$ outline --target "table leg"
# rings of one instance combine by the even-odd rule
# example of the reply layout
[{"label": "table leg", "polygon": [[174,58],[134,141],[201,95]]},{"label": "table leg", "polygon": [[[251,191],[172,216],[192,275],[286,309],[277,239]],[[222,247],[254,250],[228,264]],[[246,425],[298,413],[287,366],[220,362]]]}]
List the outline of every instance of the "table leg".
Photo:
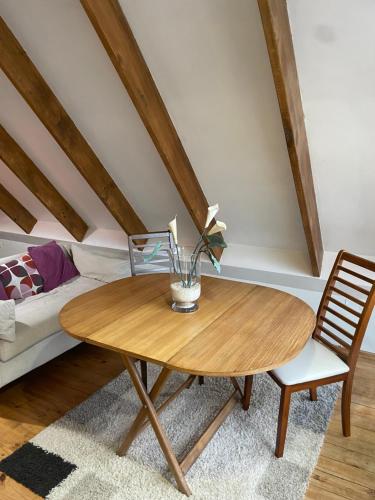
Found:
[{"label": "table leg", "polygon": [[[144,405],[139,412],[137,416],[129,430],[126,434],[122,443],[117,452],[118,456],[124,456],[127,452],[132,443],[138,434],[143,425],[148,413],[147,409]],[[171,369],[163,368],[158,377],[149,395],[151,401],[154,402],[160,393],[165,383],[171,374]]]},{"label": "table leg", "polygon": [[150,397],[147,393],[137,370],[135,367],[133,359],[123,354],[123,360],[131,378],[134,386],[143,405],[158,440],[160,446],[165,456],[171,470],[176,480],[179,490],[188,496],[192,494],[186,481],[183,473],[175,455],[174,454],[169,441],[164,431],[159,422],[156,410]]},{"label": "table leg", "polygon": [[147,365],[146,361],[140,360],[141,371],[141,375],[142,381],[145,387],[145,388],[147,392],[147,384],[148,374]]},{"label": "table leg", "polygon": [[[195,375],[191,375],[182,383],[174,393],[170,396],[156,409],[157,415],[158,415],[185,389],[189,389],[196,377]],[[142,424],[138,430],[136,435],[137,435],[143,431],[149,424],[150,423],[148,419],[146,419]]]},{"label": "table leg", "polygon": [[232,411],[238,402],[238,392],[236,388],[231,396],[217,414],[192,448],[185,456],[183,460],[180,463],[180,467],[185,474],[192,466],[208,444],[209,442],[228,416]]},{"label": "table leg", "polygon": [[240,386],[236,378],[235,377],[231,377],[230,379],[234,387],[238,392],[241,397],[242,400],[244,396]]},{"label": "table leg", "polygon": [[244,394],[244,396],[242,402],[242,406],[245,411],[249,410],[251,396],[253,379],[253,375],[249,375],[245,377]]}]

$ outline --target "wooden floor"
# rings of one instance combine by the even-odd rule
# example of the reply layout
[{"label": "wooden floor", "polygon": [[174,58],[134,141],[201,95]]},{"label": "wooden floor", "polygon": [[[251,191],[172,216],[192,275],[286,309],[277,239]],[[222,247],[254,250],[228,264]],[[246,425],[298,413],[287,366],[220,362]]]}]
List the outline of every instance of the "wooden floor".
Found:
[{"label": "wooden floor", "polygon": [[[44,428],[75,406],[122,371],[123,367],[120,358],[117,354],[101,350],[90,345],[81,345],[74,349],[0,390],[0,457],[5,457]],[[319,461],[311,479],[306,499],[335,499],[344,498],[356,500],[375,498],[375,355],[362,354],[359,361],[355,378],[352,411],[352,437],[344,438],[341,433],[339,400],[329,427]],[[0,500],[34,499],[39,497],[4,475],[0,475]]]}]

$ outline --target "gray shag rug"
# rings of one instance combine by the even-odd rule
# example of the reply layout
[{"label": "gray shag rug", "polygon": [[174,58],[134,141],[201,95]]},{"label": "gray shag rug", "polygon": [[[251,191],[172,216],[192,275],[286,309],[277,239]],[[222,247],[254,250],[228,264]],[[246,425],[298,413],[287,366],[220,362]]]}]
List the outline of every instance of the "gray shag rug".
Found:
[{"label": "gray shag rug", "polygon": [[[274,453],[280,392],[276,384],[265,373],[255,377],[250,411],[244,412],[239,404],[222,426],[186,476],[193,499],[210,500],[224,499],[233,500],[267,499],[290,500],[303,498],[311,474],[314,469],[339,389],[337,384],[318,389],[319,401],[311,402],[307,391],[293,394],[284,459],[275,459]],[[140,406],[128,374],[124,372],[85,401],[32,439],[31,444],[55,455],[74,466],[74,470],[45,496],[52,500],[125,500],[163,500],[187,498],[170,483],[172,478],[151,426],[135,440],[126,457],[119,458],[115,453],[125,431],[130,425]],[[205,385],[199,386],[196,382],[179,396],[160,416],[178,458],[192,445],[221,406],[228,398],[233,389],[229,379],[205,378]],[[167,397],[187,376],[175,373],[166,385],[162,397]],[[151,383],[159,372],[158,368],[149,366],[149,377]]]}]

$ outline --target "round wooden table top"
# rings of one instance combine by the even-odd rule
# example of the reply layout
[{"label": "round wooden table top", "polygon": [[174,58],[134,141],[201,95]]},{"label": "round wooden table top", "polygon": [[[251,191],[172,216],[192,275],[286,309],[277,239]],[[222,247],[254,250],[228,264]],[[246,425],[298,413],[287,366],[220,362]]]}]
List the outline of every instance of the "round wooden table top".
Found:
[{"label": "round wooden table top", "polygon": [[268,287],[210,277],[202,276],[202,293],[197,311],[189,314],[177,313],[170,309],[169,274],[149,274],[119,280],[103,286],[77,297],[64,306],[60,314],[60,321],[63,329],[76,339],[165,366],[173,370],[208,376],[244,376],[277,368],[292,359],[301,351],[314,329],[316,319],[313,310],[305,303],[294,296]]}]

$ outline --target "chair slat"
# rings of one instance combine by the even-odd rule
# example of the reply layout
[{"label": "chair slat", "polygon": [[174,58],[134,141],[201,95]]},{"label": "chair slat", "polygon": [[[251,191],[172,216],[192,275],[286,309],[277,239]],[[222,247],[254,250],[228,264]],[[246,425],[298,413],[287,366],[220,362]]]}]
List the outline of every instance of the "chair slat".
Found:
[{"label": "chair slat", "polygon": [[367,290],[364,288],[351,282],[346,280],[343,278],[339,276],[336,275],[332,278],[337,281],[365,295],[369,295],[369,290]]},{"label": "chair slat", "polygon": [[322,308],[325,310],[329,312],[345,322],[355,328],[357,328],[358,324],[353,321],[334,309],[326,305]]},{"label": "chair slat", "polygon": [[351,263],[374,272],[375,272],[375,262],[370,261],[362,257],[344,252],[342,255],[342,260],[344,261],[351,262]]},{"label": "chair slat", "polygon": [[351,340],[355,339],[354,338],[354,335],[353,335],[338,325],[336,324],[328,318],[324,316],[320,319],[329,325],[334,328],[339,332]]},{"label": "chair slat", "polygon": [[375,283],[375,281],[370,278],[359,273],[355,271],[340,265],[336,268],[339,270],[346,273],[351,275],[372,285]]},{"label": "chair slat", "polygon": [[322,342],[324,344],[331,350],[332,350],[341,358],[345,357],[345,353],[341,350],[335,345],[331,343],[325,339],[320,335],[317,336],[318,340]]},{"label": "chair slat", "polygon": [[[136,249],[140,249],[139,252],[140,253],[145,249],[150,248],[154,248],[155,246],[155,244],[150,244],[138,245],[133,243],[133,248]],[[162,251],[163,247],[163,246],[167,247],[165,249],[166,251],[168,247],[169,248],[168,244],[163,242],[163,244],[161,248]]]},{"label": "chair slat", "polygon": [[329,298],[330,303],[331,302],[332,302],[353,315],[359,318],[361,317],[361,314],[357,311],[331,296]]},{"label": "chair slat", "polygon": [[324,325],[319,324],[318,327],[320,330],[337,342],[344,347],[350,349],[351,345],[349,344],[345,341],[323,326]]},{"label": "chair slat", "polygon": [[330,290],[338,294],[347,298],[353,302],[356,303],[362,307],[366,306],[365,305],[365,302],[355,297],[354,297],[346,292],[333,286],[330,286]]},{"label": "chair slat", "polygon": [[150,264],[154,265],[158,263],[169,263],[169,259],[167,258],[160,258],[156,259],[156,258],[151,261],[150,260]]},{"label": "chair slat", "polygon": [[[150,274],[150,270],[148,269],[142,269],[144,270],[137,269],[137,275],[144,274]],[[156,268],[151,270],[152,273],[156,273],[161,272],[159,273],[166,272],[165,269],[166,268]]]}]

